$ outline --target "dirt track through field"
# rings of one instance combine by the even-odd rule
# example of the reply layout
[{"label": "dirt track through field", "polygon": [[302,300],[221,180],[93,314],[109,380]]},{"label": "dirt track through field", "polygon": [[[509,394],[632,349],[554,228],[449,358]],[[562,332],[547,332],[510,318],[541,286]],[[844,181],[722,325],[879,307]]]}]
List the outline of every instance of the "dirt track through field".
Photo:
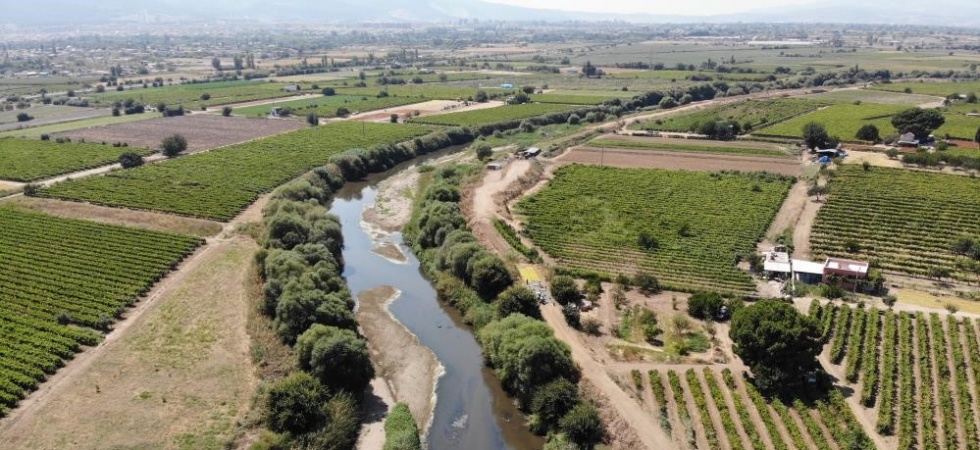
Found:
[{"label": "dirt track through field", "polygon": [[562,163],[576,163],[628,168],[652,168],[706,171],[736,170],[743,171],[765,171],[798,177],[802,172],[801,164],[798,160],[761,157],[705,154],[668,151],[665,152],[650,150],[606,149],[588,147],[575,147],[556,160]]}]

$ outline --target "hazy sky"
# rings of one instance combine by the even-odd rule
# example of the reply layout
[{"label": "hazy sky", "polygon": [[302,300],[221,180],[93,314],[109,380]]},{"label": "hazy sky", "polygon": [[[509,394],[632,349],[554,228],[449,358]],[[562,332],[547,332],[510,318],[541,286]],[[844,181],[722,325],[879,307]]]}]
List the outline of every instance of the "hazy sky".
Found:
[{"label": "hazy sky", "polygon": [[729,0],[487,0],[496,3],[502,3],[537,8],[599,12],[638,12],[671,15],[709,15],[737,13],[776,6],[791,5],[801,5],[813,2],[806,0],[752,0],[740,2]]}]

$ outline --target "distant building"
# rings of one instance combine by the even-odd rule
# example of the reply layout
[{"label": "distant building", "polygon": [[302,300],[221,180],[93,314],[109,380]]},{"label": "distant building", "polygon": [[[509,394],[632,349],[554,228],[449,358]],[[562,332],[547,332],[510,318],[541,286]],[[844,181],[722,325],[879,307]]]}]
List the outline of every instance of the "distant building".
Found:
[{"label": "distant building", "polygon": [[505,83],[500,85],[500,88],[505,89],[512,89],[515,87],[514,84],[509,83]]},{"label": "distant building", "polygon": [[288,92],[298,92],[300,89],[299,85],[295,84],[286,84],[283,89]]},{"label": "distant building", "polygon": [[763,265],[764,274],[769,278],[782,279],[789,279],[791,273],[795,280],[808,284],[816,284],[827,281],[829,277],[834,276],[842,278],[851,284],[868,277],[869,263],[835,258],[827,258],[823,263],[790,258],[784,246],[778,246],[771,251],[763,253],[764,260]]}]

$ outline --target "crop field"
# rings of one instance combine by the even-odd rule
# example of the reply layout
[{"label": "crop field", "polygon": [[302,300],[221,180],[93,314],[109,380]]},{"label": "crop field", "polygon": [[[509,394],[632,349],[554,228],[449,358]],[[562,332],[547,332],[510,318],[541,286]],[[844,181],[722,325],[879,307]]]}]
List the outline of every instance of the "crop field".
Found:
[{"label": "crop field", "polygon": [[886,104],[905,105],[910,107],[939,102],[941,103],[943,99],[940,97],[927,95],[913,94],[907,94],[900,92],[865,89],[848,89],[844,90],[837,90],[803,96],[802,99],[839,103],[852,103],[858,101],[865,103]]},{"label": "crop field", "polygon": [[460,99],[472,99],[479,90],[483,90],[489,94],[497,94],[503,96],[513,94],[516,90],[505,90],[493,87],[485,88],[456,85],[437,85],[431,84],[415,85],[410,84],[406,85],[372,86],[362,88],[354,87],[336,87],[336,95],[346,95],[375,97],[382,91],[388,92],[389,97],[415,97],[425,99],[453,100]]},{"label": "crop field", "polygon": [[[703,290],[743,294],[755,289],[750,276],[735,267],[738,257],[752,252],[786,197],[792,178],[762,173],[731,173],[727,174],[647,169],[620,169],[605,167],[572,165],[561,168],[545,189],[519,202],[519,210],[524,217],[526,233],[540,248],[568,267],[614,274],[652,273],[669,289],[688,291]],[[641,234],[650,237],[646,245],[641,245]]]},{"label": "crop field", "polygon": [[160,117],[151,120],[118,124],[101,127],[95,127],[58,134],[69,137],[74,141],[84,140],[90,142],[126,142],[131,147],[158,148],[164,138],[179,133],[187,139],[188,147],[187,152],[194,152],[237,143],[304,128],[304,124],[288,121],[266,120],[222,117],[217,115],[197,114],[166,118]]},{"label": "crop field", "polygon": [[[856,141],[856,131],[865,124],[874,124],[880,131],[881,137],[898,134],[891,124],[891,117],[909,106],[864,103],[859,105],[847,104],[837,104],[752,133],[759,136],[768,136],[792,138],[800,138],[802,134],[802,127],[809,122],[816,122],[824,125],[831,136],[837,136],[846,141]],[[980,117],[969,117],[962,114],[945,112],[946,123],[933,133],[937,136],[948,134],[952,137],[971,140],[980,126]]]},{"label": "crop field", "polygon": [[90,109],[70,106],[46,105],[44,106],[36,106],[24,109],[18,109],[7,111],[0,111],[0,124],[5,124],[18,123],[17,115],[21,113],[26,113],[35,118],[33,121],[23,122],[19,123],[26,126],[32,125],[34,121],[62,116],[69,116],[76,113],[90,111]]},{"label": "crop field", "polygon": [[86,327],[108,326],[129,306],[204,241],[196,238],[87,222],[0,208],[0,339],[4,344],[0,349],[0,415],[61,366],[85,345],[96,345],[101,335]]},{"label": "crop field", "polygon": [[809,312],[824,325],[825,335],[829,340],[831,363],[844,372],[846,380],[855,386],[866,413],[875,418],[877,432],[883,435],[896,435],[899,449],[913,448],[935,450],[980,450],[980,431],[976,420],[980,412],[977,401],[980,390],[976,381],[980,375],[980,345],[978,323],[970,318],[962,319],[950,316],[943,320],[937,313],[882,312],[876,309],[822,306],[815,302]]},{"label": "crop field", "polygon": [[582,95],[564,94],[548,93],[546,94],[534,94],[530,96],[532,102],[574,105],[599,105],[606,101],[618,97],[613,95]]},{"label": "crop field", "polygon": [[967,94],[972,92],[980,95],[980,82],[908,82],[884,84],[878,84],[871,87],[871,89],[878,90],[896,92],[904,92],[908,89],[914,94],[930,95],[944,97],[954,94]]},{"label": "crop field", "polygon": [[661,427],[671,435],[678,436],[679,448],[725,450],[790,450],[828,450],[837,449],[874,450],[874,445],[861,430],[861,425],[850,411],[841,393],[835,390],[825,397],[806,403],[801,400],[792,401],[765,397],[740,375],[727,368],[720,371],[710,367],[699,369],[692,368],[682,372],[671,370],[651,370],[646,374]]},{"label": "crop field", "polygon": [[368,148],[378,145],[399,142],[431,132],[427,127],[391,124],[359,123],[344,121],[258,140],[132,169],[118,171],[102,176],[63,183],[41,190],[37,196],[157,211],[227,221],[264,193],[328,161],[331,155],[353,148]]},{"label": "crop field", "polygon": [[814,111],[828,103],[818,101],[795,99],[766,99],[764,100],[747,100],[686,114],[682,114],[652,121],[636,123],[629,128],[636,129],[683,132],[696,131],[699,125],[708,121],[729,120],[738,120],[744,128],[749,125],[756,130],[774,123],[778,123],[799,115]]},{"label": "crop field", "polygon": [[829,196],[817,215],[811,237],[812,252],[818,254],[878,261],[883,269],[925,276],[933,268],[947,268],[956,278],[973,279],[957,269],[957,256],[949,249],[959,237],[980,237],[980,204],[977,200],[980,189],[980,180],[968,177],[897,169],[877,168],[867,171],[856,165],[846,165],[837,169],[829,184]]},{"label": "crop field", "polygon": [[[264,81],[223,81],[219,82],[188,84],[183,84],[153,88],[118,91],[109,91],[99,94],[85,94],[85,98],[90,98],[103,105],[110,105],[115,102],[133,99],[146,105],[154,106],[162,102],[169,106],[175,106],[180,105],[195,110],[203,106],[221,105],[233,103],[291,96],[298,93],[285,91],[283,84]],[[204,94],[211,96],[208,100],[201,99]]]},{"label": "crop field", "polygon": [[591,147],[608,148],[616,148],[706,153],[756,155],[760,156],[789,157],[787,153],[769,145],[753,143],[702,141],[691,140],[687,142],[676,140],[665,140],[645,138],[628,138],[621,136],[610,136],[606,135],[594,139],[586,144]]},{"label": "crop field", "polygon": [[401,97],[393,97],[339,96],[335,95],[312,99],[297,100],[245,108],[235,111],[235,114],[253,117],[267,117],[272,107],[288,107],[293,109],[294,118],[305,120],[305,116],[310,113],[315,113],[320,117],[328,118],[335,117],[339,107],[343,107],[354,113],[383,109],[419,102],[419,98]]},{"label": "crop field", "polygon": [[87,169],[117,162],[119,155],[130,150],[145,156],[154,151],[142,148],[126,148],[90,143],[61,143],[29,139],[3,138],[0,142],[0,179],[23,182],[29,182],[52,177],[58,175]]},{"label": "crop field", "polygon": [[96,117],[60,122],[20,129],[10,129],[0,132],[0,138],[9,137],[15,137],[39,139],[43,135],[107,125],[135,122],[154,119],[160,117],[159,115],[150,113],[141,114],[123,115],[118,117],[110,115],[100,115]]},{"label": "crop field", "polygon": [[434,125],[457,126],[474,126],[522,119],[550,114],[570,111],[580,109],[582,106],[568,105],[546,104],[529,103],[531,104],[508,105],[492,108],[428,116],[410,119],[410,122]]}]

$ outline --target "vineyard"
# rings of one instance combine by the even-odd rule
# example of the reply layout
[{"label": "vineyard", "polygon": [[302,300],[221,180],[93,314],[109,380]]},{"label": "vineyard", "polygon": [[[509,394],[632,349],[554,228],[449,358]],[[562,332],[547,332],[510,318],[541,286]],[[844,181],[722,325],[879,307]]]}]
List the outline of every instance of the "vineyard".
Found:
[{"label": "vineyard", "polygon": [[[651,370],[647,374],[654,409],[659,419],[659,425],[682,445],[678,448],[718,450],[808,450],[812,449],[827,450],[838,449],[871,450],[875,448],[846,404],[841,393],[835,390],[825,397],[808,403],[798,399],[792,401],[765,397],[741,376],[726,368],[719,373],[716,369],[706,367],[700,370],[690,368],[684,372]],[[645,388],[640,384],[641,399],[647,396]]]},{"label": "vineyard", "polygon": [[876,84],[870,89],[895,92],[905,92],[907,88],[914,94],[920,94],[944,97],[954,94],[967,94],[972,92],[980,95],[980,82],[933,83],[907,82],[901,83]]},{"label": "vineyard", "polygon": [[[839,137],[845,141],[857,141],[856,134],[859,128],[867,124],[876,125],[882,137],[897,134],[890,117],[910,107],[898,105],[864,103],[859,105],[849,104],[837,104],[778,124],[753,133],[758,136],[767,136],[787,138],[801,138],[803,126],[810,122],[816,122],[825,126],[829,135]],[[933,132],[937,136],[948,134],[952,137],[971,140],[980,126],[980,118],[952,112],[943,113],[947,123]]]},{"label": "vineyard", "polygon": [[824,324],[825,337],[830,343],[830,361],[839,369],[843,369],[847,381],[856,385],[861,403],[876,419],[876,429],[881,435],[896,435],[899,449],[946,450],[959,449],[980,450],[980,424],[977,420],[980,415],[980,384],[980,346],[978,322],[968,318],[961,320],[949,315],[944,321],[936,312],[931,314],[868,310],[843,306],[824,305],[814,302],[809,313]]},{"label": "vineyard", "polygon": [[492,108],[414,118],[409,121],[413,123],[450,126],[475,126],[523,119],[555,113],[561,113],[581,108],[580,106],[568,105],[544,104],[530,103],[532,104],[509,105]]},{"label": "vineyard", "polygon": [[562,94],[548,93],[546,94],[535,94],[531,95],[531,101],[539,103],[563,104],[574,105],[599,105],[615,97],[611,96],[591,95],[582,95]]},{"label": "vineyard", "polygon": [[727,293],[751,293],[755,288],[750,276],[735,267],[738,257],[752,252],[784,200],[792,180],[787,177],[763,173],[710,173],[648,169],[619,169],[604,167],[572,165],[561,168],[545,189],[519,203],[519,211],[525,216],[526,233],[541,249],[559,260],[563,266],[612,274],[652,273],[669,289],[688,291],[709,290]]},{"label": "vineyard", "polygon": [[980,181],[974,178],[898,169],[876,168],[866,172],[859,166],[844,165],[834,172],[829,185],[830,194],[817,215],[811,237],[812,251],[816,254],[874,260],[884,269],[926,276],[932,268],[945,268],[956,278],[973,280],[973,276],[959,270],[957,264],[961,258],[951,251],[952,244],[959,238],[966,236],[980,236],[980,204],[977,200],[980,189]]},{"label": "vineyard", "polygon": [[242,115],[252,117],[263,117],[268,116],[272,107],[292,108],[295,118],[305,119],[306,114],[314,113],[321,117],[327,118],[336,117],[338,108],[343,107],[353,113],[382,109],[419,102],[419,98],[399,97],[391,97],[341,96],[336,95],[310,99],[296,100],[243,108],[235,111],[235,115]]},{"label": "vineyard", "polygon": [[12,138],[0,139],[0,179],[24,182],[29,182],[52,177],[58,175],[87,169],[117,162],[119,155],[125,152],[133,152],[146,156],[154,151],[142,148],[121,148],[108,145],[81,143],[59,143],[52,141]]},{"label": "vineyard", "polygon": [[[94,100],[99,104],[110,105],[115,102],[132,99],[145,105],[154,106],[161,103],[171,106],[181,105],[185,108],[198,109],[202,106],[218,105],[291,96],[297,93],[283,90],[284,84],[255,81],[224,81],[206,83],[182,84],[153,88],[119,91],[109,91],[97,94],[86,94],[85,96]],[[207,93],[208,100],[201,99]]]},{"label": "vineyard", "polygon": [[0,348],[0,415],[52,373],[83,346],[96,345],[101,336],[89,328],[103,328],[111,324],[123,311],[203,242],[195,238],[86,222],[0,208],[0,339],[4,344]]},{"label": "vineyard", "polygon": [[289,133],[132,169],[114,172],[107,175],[58,184],[39,191],[38,196],[157,211],[227,221],[261,195],[313,168],[326,163],[331,155],[353,148],[365,148],[404,141],[431,132],[426,127],[380,123],[365,123],[344,121]]},{"label": "vineyard", "polygon": [[638,123],[630,127],[636,129],[681,132],[695,132],[701,124],[711,121],[726,120],[738,120],[745,130],[747,124],[753,129],[758,129],[772,124],[781,122],[796,116],[816,110],[827,103],[811,100],[789,99],[768,99],[766,100],[745,100],[691,113],[682,114],[652,121]]},{"label": "vineyard", "polygon": [[708,145],[671,143],[653,140],[624,139],[613,137],[602,136],[591,141],[587,145],[592,147],[603,148],[618,148],[648,150],[728,154],[735,154],[780,157],[788,157],[788,153],[772,148],[761,148],[757,146],[748,146],[738,143],[731,143],[723,145],[713,145],[713,142]]}]

